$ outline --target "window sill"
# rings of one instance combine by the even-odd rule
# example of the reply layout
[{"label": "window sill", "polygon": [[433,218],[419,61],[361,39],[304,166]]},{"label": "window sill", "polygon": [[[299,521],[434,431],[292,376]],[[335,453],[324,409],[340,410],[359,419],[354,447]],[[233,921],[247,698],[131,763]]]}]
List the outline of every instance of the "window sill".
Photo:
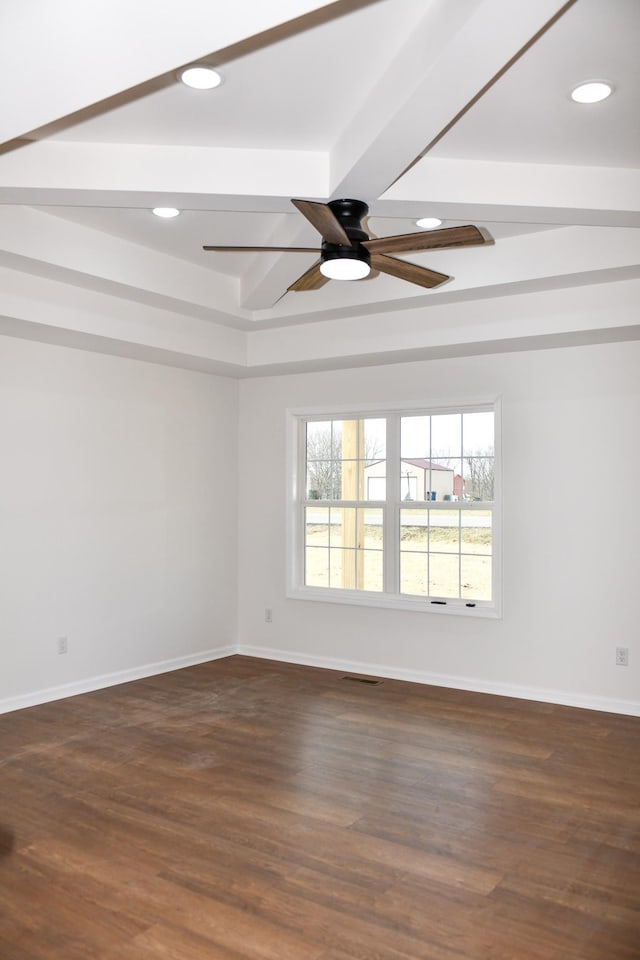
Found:
[{"label": "window sill", "polygon": [[412,598],[404,596],[351,590],[305,587],[295,587],[287,590],[287,597],[291,599],[377,608],[383,608],[414,612],[422,614],[437,614],[489,619],[501,619],[501,612],[495,603],[483,601],[468,601],[456,599],[449,599],[445,601],[432,600],[428,598]]}]

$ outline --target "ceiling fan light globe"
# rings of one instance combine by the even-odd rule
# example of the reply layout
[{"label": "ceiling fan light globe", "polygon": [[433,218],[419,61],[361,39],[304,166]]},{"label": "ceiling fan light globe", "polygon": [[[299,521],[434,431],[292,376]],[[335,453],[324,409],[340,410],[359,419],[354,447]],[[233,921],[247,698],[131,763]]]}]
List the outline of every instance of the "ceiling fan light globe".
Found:
[{"label": "ceiling fan light globe", "polygon": [[356,280],[363,279],[369,275],[370,271],[370,267],[368,263],[360,259],[352,258],[338,258],[324,261],[320,266],[320,271],[325,277],[335,280]]},{"label": "ceiling fan light globe", "polygon": [[347,233],[352,246],[335,245],[323,242],[320,271],[325,278],[336,280],[358,280],[366,278],[370,272],[370,254],[361,244],[358,238],[353,230]]}]

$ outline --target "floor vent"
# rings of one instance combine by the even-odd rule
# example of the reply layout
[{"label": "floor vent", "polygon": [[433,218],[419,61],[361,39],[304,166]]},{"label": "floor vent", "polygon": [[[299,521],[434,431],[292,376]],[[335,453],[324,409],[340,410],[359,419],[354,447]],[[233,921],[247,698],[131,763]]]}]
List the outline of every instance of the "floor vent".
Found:
[{"label": "floor vent", "polygon": [[372,679],[353,676],[347,676],[343,676],[343,677],[340,679],[369,685],[377,685],[382,683],[384,681],[377,679]]}]

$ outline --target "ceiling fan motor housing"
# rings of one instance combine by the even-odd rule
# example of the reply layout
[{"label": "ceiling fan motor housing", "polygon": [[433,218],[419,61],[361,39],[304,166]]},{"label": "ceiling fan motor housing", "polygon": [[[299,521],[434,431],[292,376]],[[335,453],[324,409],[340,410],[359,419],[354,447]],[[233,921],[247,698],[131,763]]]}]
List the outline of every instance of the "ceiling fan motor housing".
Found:
[{"label": "ceiling fan motor housing", "polygon": [[322,263],[332,260],[358,260],[370,266],[370,253],[361,245],[361,241],[370,239],[362,226],[362,221],[368,212],[368,205],[362,201],[351,199],[341,199],[332,201],[327,204],[344,230],[351,242],[350,246],[322,241]]},{"label": "ceiling fan motor housing", "polygon": [[327,204],[330,209],[345,231],[350,240],[355,241],[361,241],[369,239],[368,235],[362,225],[362,221],[367,214],[369,209],[367,204],[362,201],[351,199],[341,199],[332,201]]}]

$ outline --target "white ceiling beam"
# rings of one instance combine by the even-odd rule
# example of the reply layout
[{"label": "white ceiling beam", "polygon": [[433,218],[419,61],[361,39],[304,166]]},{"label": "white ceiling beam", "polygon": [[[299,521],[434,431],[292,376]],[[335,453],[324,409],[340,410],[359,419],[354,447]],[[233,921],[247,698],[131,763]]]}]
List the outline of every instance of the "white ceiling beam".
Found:
[{"label": "white ceiling beam", "polygon": [[470,219],[488,221],[606,226],[640,226],[640,170],[609,168],[467,160],[425,157],[392,186],[375,205],[375,213],[382,216],[426,216],[431,210],[443,219]]},{"label": "white ceiling beam", "polygon": [[520,4],[514,16],[513,0],[458,0],[455,4],[441,0],[428,6],[425,16],[412,33],[390,69],[382,75],[332,151],[331,196],[379,197],[446,127],[541,29],[567,5],[563,0],[538,0],[534,3]]},{"label": "white ceiling beam", "polygon": [[271,0],[265,3],[230,3],[226,0],[181,0],[180,6],[149,0],[58,0],[46,3],[35,0],[3,0],[0,39],[0,88],[12,93],[4,99],[0,123],[0,142],[8,142],[38,128],[184,65],[323,7],[342,6],[310,0]]},{"label": "white ceiling beam", "polygon": [[51,198],[59,191],[66,204],[94,202],[96,196],[102,197],[104,206],[120,206],[120,196],[131,196],[127,206],[142,206],[133,194],[139,192],[165,198],[194,195],[234,197],[234,209],[256,209],[248,204],[244,208],[241,195],[285,198],[287,210],[290,196],[325,195],[328,188],[329,157],[321,151],[271,150],[130,144],[83,143],[60,141],[38,141],[0,155],[0,201],[7,203],[40,203],[43,189]]},{"label": "white ceiling beam", "polygon": [[[224,149],[43,142],[0,156],[0,202],[7,204],[64,205],[145,208],[169,204],[192,210],[238,210],[291,213],[290,196],[322,196],[327,174],[327,155],[305,151],[264,151],[266,162],[252,163],[256,151]],[[629,226],[640,225],[640,172],[634,169],[468,160],[424,157],[376,201],[371,203],[371,215],[412,218],[433,212],[445,219],[565,224]]]}]

